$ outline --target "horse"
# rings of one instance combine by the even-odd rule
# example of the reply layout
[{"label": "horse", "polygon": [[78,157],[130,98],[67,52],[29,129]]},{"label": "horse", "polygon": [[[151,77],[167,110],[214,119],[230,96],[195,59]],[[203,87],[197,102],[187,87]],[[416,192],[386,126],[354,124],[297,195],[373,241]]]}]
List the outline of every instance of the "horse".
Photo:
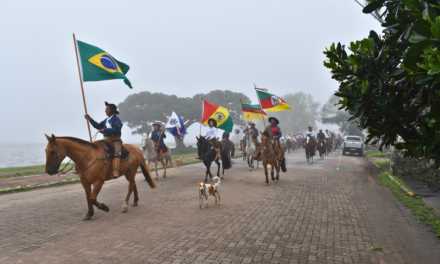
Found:
[{"label": "horse", "polygon": [[[265,186],[266,184],[266,187],[269,183],[268,175],[267,164],[271,164],[271,178],[276,184],[279,179],[279,172],[281,168],[282,172],[287,172],[286,165],[284,155],[285,150],[283,145],[281,145],[281,152],[280,150],[277,156],[277,146],[274,145],[277,144],[269,139],[269,134],[266,130],[264,133],[260,131],[261,137],[261,155],[260,155],[263,165],[266,178]],[[276,171],[276,178],[274,178],[274,168]]]},{"label": "horse", "polygon": [[243,153],[243,157],[242,160],[245,161],[246,159],[245,145],[245,141],[241,140],[240,143],[240,151],[244,152]]},{"label": "horse", "polygon": [[294,145],[292,139],[288,138],[286,141],[285,147],[286,145],[286,151],[287,149],[288,153],[290,153],[292,149],[292,153],[294,150]]},{"label": "horse", "polygon": [[[251,131],[248,129],[245,130],[246,136],[245,135],[246,147],[245,151],[246,155],[246,159],[249,167],[249,171],[251,171],[253,167],[254,167],[253,162],[254,161],[253,156],[255,156],[256,152],[256,147],[252,139],[252,131]],[[259,168],[259,160],[257,160],[257,168]]]},{"label": "horse", "polygon": [[320,159],[323,159],[326,153],[326,149],[325,146],[324,141],[323,139],[319,139],[317,142],[317,149],[319,152]]},{"label": "horse", "polygon": [[[109,207],[104,203],[98,202],[97,197],[105,181],[112,179],[112,174],[113,168],[112,159],[114,151],[114,145],[110,141],[104,140],[96,141],[92,143],[77,138],[69,137],[55,137],[52,133],[52,137],[46,136],[48,143],[45,150],[46,156],[45,172],[51,175],[58,174],[61,163],[65,157],[69,157],[75,164],[75,168],[85,192],[88,205],[88,211],[82,220],[90,220],[94,214],[93,204],[99,209],[109,213]],[[141,167],[143,175],[151,188],[156,188],[157,186],[151,177],[151,173],[143,158],[142,152],[139,148],[129,144],[123,144],[122,154],[119,173],[122,177],[123,174],[129,182],[129,186],[127,195],[122,207],[122,212],[126,212],[128,208],[129,199],[133,191],[134,197],[134,201],[132,205],[134,207],[138,205],[139,198],[135,178],[138,168]],[[104,147],[108,148],[109,158],[105,153]],[[93,191],[91,187],[93,184]]]},{"label": "horse", "polygon": [[225,131],[222,136],[222,142],[228,146],[229,151],[229,155],[230,157],[234,157],[235,153],[235,144],[230,140],[229,139],[230,133],[227,131]]},{"label": "horse", "polygon": [[311,163],[313,163],[313,159],[315,146],[315,142],[314,138],[309,135],[307,135],[303,142],[303,146],[305,149],[306,158],[308,163],[310,163],[310,159],[311,159]]},{"label": "horse", "polygon": [[[166,148],[164,153],[163,151],[162,157],[160,160],[158,159],[159,153],[158,153],[155,145],[152,139],[149,138],[148,133],[146,136],[145,133],[142,137],[142,148],[146,158],[146,163],[147,165],[154,161],[154,165],[155,163],[156,180],[158,180],[158,171],[157,169],[158,161],[160,161],[162,165],[164,170],[163,177],[166,177],[166,170],[169,162],[174,168],[176,166],[172,163],[171,154],[171,149],[167,147]],[[164,161],[165,158],[165,163]]]},{"label": "horse", "polygon": [[[203,160],[206,170],[205,182],[207,182],[209,175],[212,182],[212,175],[210,171],[210,168],[213,160],[218,166],[217,176],[219,176],[220,170],[220,162],[216,159],[217,153],[208,141],[208,140],[203,137],[196,137],[197,141],[197,145],[199,158]],[[220,153],[222,164],[223,169],[221,179],[224,179],[224,169],[230,169],[232,166],[230,158],[228,154],[229,152],[228,147],[221,142],[219,142],[219,146],[224,148],[220,148]]]},{"label": "horse", "polygon": [[332,139],[330,138],[325,138],[325,139],[326,155],[332,153]]},{"label": "horse", "polygon": [[332,140],[333,146],[333,152],[335,152],[337,147],[337,143],[336,139],[333,138]]}]

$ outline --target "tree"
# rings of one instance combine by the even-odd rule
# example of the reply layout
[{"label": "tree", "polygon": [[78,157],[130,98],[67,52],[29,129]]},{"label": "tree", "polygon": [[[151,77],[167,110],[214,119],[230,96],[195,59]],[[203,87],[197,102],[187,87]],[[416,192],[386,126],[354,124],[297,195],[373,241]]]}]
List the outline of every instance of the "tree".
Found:
[{"label": "tree", "polygon": [[440,10],[437,1],[431,0],[424,1],[420,0],[407,1],[401,0],[370,0],[368,5],[363,9],[363,13],[370,13],[376,10],[385,9],[384,33],[380,36],[375,32],[371,30],[369,37],[362,40],[350,43],[349,49],[353,54],[348,55],[344,46],[339,43],[331,45],[329,50],[324,52],[328,59],[323,65],[331,69],[332,78],[339,82],[339,90],[334,94],[340,97],[341,108],[349,111],[353,116],[349,119],[356,122],[363,129],[368,129],[367,141],[382,142],[380,148],[384,145],[395,145],[397,149],[406,149],[405,155],[409,157],[419,157],[423,155],[427,160],[436,158],[436,166],[440,166],[440,85],[440,18],[438,14]]},{"label": "tree", "polygon": [[334,124],[338,125],[341,132],[346,135],[356,135],[365,138],[365,136],[362,132],[353,121],[347,121],[352,116],[346,111],[340,110],[338,105],[339,97],[332,95],[326,104],[324,104],[321,110],[321,119],[322,123],[327,124]]},{"label": "tree", "polygon": [[[201,114],[201,94],[197,94],[191,98],[188,97],[180,98],[174,95],[168,95],[161,93],[142,92],[129,96],[117,106],[121,113],[120,117],[127,126],[134,129],[133,134],[145,134],[150,133],[153,129],[152,124],[157,122],[163,124],[173,109],[182,119],[186,128],[189,128],[193,123],[200,122]],[[241,93],[232,92],[227,90],[225,91],[216,90],[204,95],[204,99],[215,104],[228,108],[228,109],[235,123],[242,119],[239,99],[241,98],[245,104],[250,102],[248,97]],[[175,138],[177,147],[185,147],[184,142],[184,137],[181,141]]]},{"label": "tree", "polygon": [[268,117],[273,116],[280,120],[281,124],[281,128],[286,134],[291,133],[298,133],[306,131],[308,126],[316,127],[316,122],[319,116],[318,112],[320,104],[321,103],[313,101],[313,96],[302,92],[298,92],[294,94],[288,94],[281,96],[292,109],[294,111],[288,110],[280,112],[267,112]]}]

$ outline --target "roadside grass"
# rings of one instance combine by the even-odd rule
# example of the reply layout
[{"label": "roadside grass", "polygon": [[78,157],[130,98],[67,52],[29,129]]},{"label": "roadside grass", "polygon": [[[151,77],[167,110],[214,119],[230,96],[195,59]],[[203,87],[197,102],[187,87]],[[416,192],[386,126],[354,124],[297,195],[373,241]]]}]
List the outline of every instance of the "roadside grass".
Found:
[{"label": "roadside grass", "polygon": [[386,166],[390,166],[390,161],[379,161],[374,163],[376,164],[376,165],[380,167]]},{"label": "roadside grass", "polygon": [[[30,170],[32,169],[44,171],[45,167],[45,165],[36,165],[34,166],[16,167],[14,167],[0,168],[0,173],[5,172],[11,172],[23,170]],[[61,168],[67,164],[68,163],[62,163],[61,166]],[[73,165],[73,163],[72,163],[68,166]]]},{"label": "roadside grass", "polygon": [[370,157],[389,157],[390,155],[390,153],[388,152],[381,152],[377,150],[373,150],[375,151],[370,152],[372,151],[364,151],[364,157],[368,159]]},{"label": "roadside grass", "polygon": [[[380,183],[385,186],[388,187],[397,198],[399,200],[406,206],[412,209],[412,213],[417,216],[418,216],[420,221],[426,225],[430,225],[435,233],[436,237],[440,238],[440,217],[436,215],[433,208],[425,205],[422,201],[422,197],[418,196],[412,198],[408,196],[404,193],[399,185],[389,178],[388,173],[392,172],[386,172],[379,174],[380,179],[381,179]],[[399,176],[393,176],[393,177],[403,185],[410,189],[410,188],[403,183]]]},{"label": "roadside grass", "polygon": [[3,175],[0,176],[0,179],[11,178],[23,176],[36,175],[43,174],[47,174],[43,171],[37,171],[33,172],[29,172],[19,173]]}]

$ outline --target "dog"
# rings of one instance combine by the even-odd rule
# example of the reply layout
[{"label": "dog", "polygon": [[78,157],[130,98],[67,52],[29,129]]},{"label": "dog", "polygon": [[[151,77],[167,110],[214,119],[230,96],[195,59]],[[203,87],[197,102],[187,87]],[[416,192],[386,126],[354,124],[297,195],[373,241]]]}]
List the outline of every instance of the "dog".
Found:
[{"label": "dog", "polygon": [[201,196],[202,195],[204,195],[206,201],[205,206],[206,209],[208,206],[208,204],[209,196],[213,195],[215,198],[215,202],[217,205],[217,197],[218,195],[218,205],[220,205],[220,178],[216,176],[213,180],[216,181],[216,180],[218,181],[211,184],[205,184],[205,182],[199,182],[198,184]]},{"label": "dog", "polygon": [[175,161],[177,165],[178,166],[179,166],[183,165],[182,158],[181,156],[180,158],[175,160]]}]

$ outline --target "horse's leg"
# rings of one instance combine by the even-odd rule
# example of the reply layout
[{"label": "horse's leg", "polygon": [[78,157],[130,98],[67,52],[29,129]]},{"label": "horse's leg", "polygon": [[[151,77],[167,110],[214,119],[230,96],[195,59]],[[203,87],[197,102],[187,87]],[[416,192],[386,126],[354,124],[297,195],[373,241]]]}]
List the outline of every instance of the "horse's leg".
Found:
[{"label": "horse's leg", "polygon": [[274,174],[274,166],[276,169],[276,161],[272,164],[271,165],[271,177],[272,181],[275,181]]},{"label": "horse's leg", "polygon": [[130,177],[131,175],[130,176],[126,176],[129,181],[128,193],[127,194],[126,198],[123,204],[121,212],[126,213],[128,209],[128,205],[131,194],[136,187],[135,180],[134,182],[134,177]]},{"label": "horse's leg", "polygon": [[212,176],[212,172],[211,174],[210,168],[212,164],[210,161],[208,168],[208,172],[211,182],[213,177]]},{"label": "horse's leg", "polygon": [[155,168],[156,176],[156,180],[158,180],[158,169],[157,168],[158,162],[157,158],[155,161]]},{"label": "horse's leg", "polygon": [[[134,200],[132,206],[132,207],[136,207],[138,204],[139,199],[137,187],[136,183],[134,182],[133,195],[134,193]],[[134,181],[134,177],[133,180]]]},{"label": "horse's leg", "polygon": [[264,171],[266,178],[266,180],[265,185],[267,186],[269,182],[268,176],[267,165],[267,161],[263,160],[263,165]]},{"label": "horse's leg", "polygon": [[93,188],[90,199],[91,203],[97,207],[97,208],[107,212],[109,212],[109,207],[103,203],[99,203],[97,200],[97,197],[105,181],[97,181],[93,186]]},{"label": "horse's leg", "polygon": [[[166,158],[164,158],[163,159],[161,159],[161,163],[163,167],[164,171],[163,177],[166,177],[166,170],[168,162],[168,160]],[[164,160],[165,159],[165,163]]]},{"label": "horse's leg", "polygon": [[280,173],[281,165],[282,161],[278,161],[277,163],[276,172],[276,177],[275,182],[276,184],[279,179],[279,171]]},{"label": "horse's leg", "polygon": [[81,184],[82,184],[84,189],[86,193],[86,197],[88,205],[88,210],[87,214],[83,217],[83,220],[90,220],[91,218],[94,214],[94,209],[92,204],[90,200],[91,194],[91,184],[82,180],[81,179]]},{"label": "horse's leg", "polygon": [[[215,160],[215,164],[216,163],[218,167],[217,176],[220,177],[220,169],[221,165],[219,161],[217,160],[219,159]],[[223,176],[224,174],[224,169],[223,171]],[[211,178],[212,180],[212,176],[211,174]]]}]

